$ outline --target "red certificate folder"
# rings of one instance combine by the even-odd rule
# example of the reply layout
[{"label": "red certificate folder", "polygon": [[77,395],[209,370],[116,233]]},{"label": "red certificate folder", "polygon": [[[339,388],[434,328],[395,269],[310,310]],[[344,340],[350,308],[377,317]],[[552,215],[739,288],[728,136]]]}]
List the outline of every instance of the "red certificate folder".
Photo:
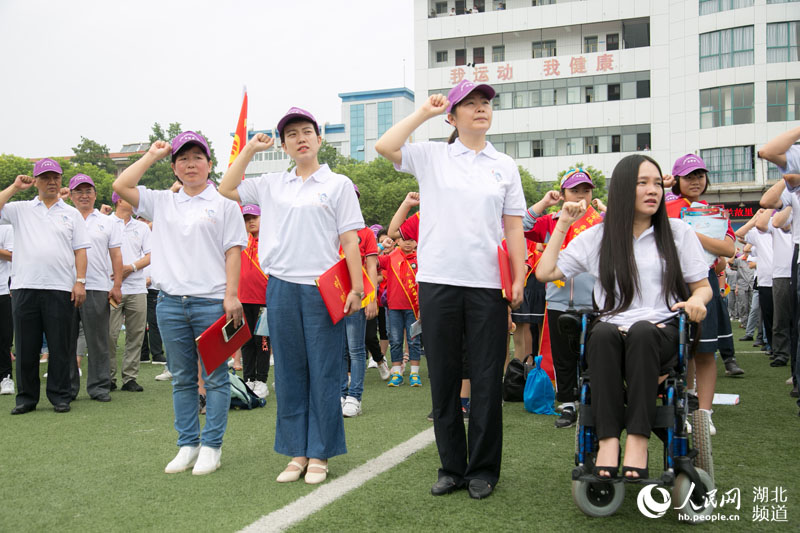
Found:
[{"label": "red certificate folder", "polygon": [[498,261],[501,280],[502,296],[510,302],[513,296],[512,287],[512,274],[509,255],[507,251],[502,246],[498,246]]},{"label": "red certificate folder", "polygon": [[[351,284],[349,272],[344,257],[319,277],[315,281],[333,323],[337,323],[344,318],[344,307],[347,296],[351,289]],[[362,302],[362,309],[375,298],[375,288],[365,270],[362,266],[363,283],[365,296]]]},{"label": "red certificate folder", "polygon": [[224,339],[222,331],[227,322],[225,314],[210,326],[196,339],[197,349],[201,357],[207,374],[211,374],[218,366],[224,362],[237,350],[251,338],[250,329],[244,317],[242,317],[243,325],[231,339],[227,343]]}]

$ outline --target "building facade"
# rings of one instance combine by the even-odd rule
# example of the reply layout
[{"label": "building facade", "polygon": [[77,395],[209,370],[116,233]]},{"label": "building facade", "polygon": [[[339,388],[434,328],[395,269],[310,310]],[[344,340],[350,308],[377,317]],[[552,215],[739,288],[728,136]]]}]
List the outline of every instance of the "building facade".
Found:
[{"label": "building facade", "polygon": [[[559,172],[579,162],[603,170],[608,178],[619,159],[635,151],[649,153],[668,174],[676,158],[689,152],[701,155],[710,168],[709,200],[733,208],[732,215],[740,217],[752,212],[761,193],[780,173],[755,155],[758,147],[780,132],[800,125],[800,2],[783,0],[526,0],[491,1],[415,0],[415,90],[420,99],[439,92],[445,93],[462,79],[490,83],[497,91],[489,140],[540,180],[553,181]],[[452,129],[442,121],[432,120],[417,131],[417,139],[447,139]]]}]

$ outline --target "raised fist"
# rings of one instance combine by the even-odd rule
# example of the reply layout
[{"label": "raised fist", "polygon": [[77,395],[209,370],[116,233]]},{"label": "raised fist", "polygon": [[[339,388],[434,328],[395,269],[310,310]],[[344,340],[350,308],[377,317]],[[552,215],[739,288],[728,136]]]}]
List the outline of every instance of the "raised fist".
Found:
[{"label": "raised fist", "polygon": [[172,149],[170,144],[167,142],[162,140],[158,140],[151,145],[148,151],[153,156],[158,160],[159,160],[171,154]]},{"label": "raised fist", "polygon": [[553,206],[557,204],[562,198],[560,191],[555,190],[551,190],[546,192],[542,200],[545,204],[545,209]]},{"label": "raised fist", "polygon": [[581,200],[580,202],[565,202],[562,207],[560,218],[565,219],[571,224],[576,220],[578,220],[585,212],[587,208],[587,204],[585,200]]},{"label": "raised fist", "polygon": [[422,109],[430,116],[434,116],[439,115],[445,112],[449,104],[449,102],[445,96],[441,94],[434,94],[429,97],[427,101],[423,104]]},{"label": "raised fist", "polygon": [[34,182],[34,178],[30,176],[24,175],[18,175],[14,182],[14,186],[19,190],[25,190],[31,187]]},{"label": "raised fist", "polygon": [[255,153],[267,150],[274,145],[274,139],[268,135],[264,133],[256,133],[246,145]]},{"label": "raised fist", "polygon": [[404,201],[405,204],[410,207],[414,207],[420,205],[420,196],[418,192],[412,192],[414,191],[408,193]]},{"label": "raised fist", "polygon": [[675,178],[670,174],[664,174],[662,177],[662,183],[664,188],[671,188],[675,183]]}]

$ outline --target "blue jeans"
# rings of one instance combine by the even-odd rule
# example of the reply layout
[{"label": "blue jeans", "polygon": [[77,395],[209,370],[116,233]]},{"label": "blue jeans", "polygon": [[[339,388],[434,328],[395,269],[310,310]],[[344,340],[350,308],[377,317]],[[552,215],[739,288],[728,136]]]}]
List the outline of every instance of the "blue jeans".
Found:
[{"label": "blue jeans", "polygon": [[277,402],[276,432],[274,449],[278,453],[292,457],[310,457],[324,460],[347,452],[340,399],[345,343],[345,323],[333,324],[317,288],[313,285],[294,284],[271,276],[267,288],[267,314],[275,365],[275,386]]},{"label": "blue jeans", "polygon": [[412,339],[410,335],[411,326],[416,320],[413,310],[409,309],[388,309],[389,332],[390,350],[392,363],[401,363],[403,359],[403,332],[406,331],[406,338],[409,349],[409,360],[419,363],[420,359],[420,354],[419,339],[415,337]]},{"label": "blue jeans", "polygon": [[179,434],[177,446],[194,446],[198,444],[220,449],[226,428],[230,401],[230,387],[227,365],[222,364],[209,376],[203,366],[202,374],[206,390],[206,422],[201,434],[199,419],[198,366],[199,355],[196,350],[195,339],[212,324],[224,314],[222,300],[170,295],[162,291],[158,296],[156,311],[159,327],[166,350],[169,370],[173,375],[173,401],[175,416],[175,428]]},{"label": "blue jeans", "polygon": [[342,371],[342,380],[341,397],[351,396],[361,401],[363,390],[364,378],[366,367],[366,347],[365,342],[366,320],[364,308],[362,309],[350,316],[345,317],[344,321],[345,323],[347,346],[347,351],[350,363],[350,383],[348,388],[348,380],[346,358]]}]

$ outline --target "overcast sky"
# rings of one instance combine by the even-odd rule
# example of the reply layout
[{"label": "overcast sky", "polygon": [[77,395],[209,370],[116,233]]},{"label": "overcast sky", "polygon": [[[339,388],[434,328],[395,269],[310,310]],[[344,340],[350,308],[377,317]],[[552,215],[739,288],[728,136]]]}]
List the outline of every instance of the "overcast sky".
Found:
[{"label": "overcast sky", "polygon": [[241,101],[243,84],[247,86],[249,102],[248,127],[272,128],[287,109],[294,105],[310,110],[320,122],[341,123],[341,103],[337,93],[400,87],[404,83],[413,90],[413,25],[412,0],[175,0],[122,2],[105,0],[0,0],[0,64],[4,73],[0,89],[0,152],[30,157],[71,155],[82,135],[106,145],[114,153],[124,144],[147,140],[153,123],[180,122],[184,129],[201,129],[212,140],[219,162],[226,165]]}]

